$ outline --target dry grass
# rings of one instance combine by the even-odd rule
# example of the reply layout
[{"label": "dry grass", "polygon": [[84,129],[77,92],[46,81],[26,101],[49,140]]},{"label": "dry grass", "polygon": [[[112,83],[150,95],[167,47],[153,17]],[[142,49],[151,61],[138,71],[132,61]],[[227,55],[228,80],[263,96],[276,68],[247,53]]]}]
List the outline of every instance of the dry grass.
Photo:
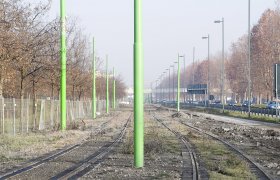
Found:
[{"label": "dry grass", "polygon": [[195,136],[194,134],[190,133],[187,137],[193,142],[191,143],[195,144],[195,146],[201,157],[205,163],[208,170],[209,176],[210,174],[210,179],[256,179],[256,177],[251,173],[249,168],[246,163],[237,156],[230,151],[222,144],[218,142],[202,136]]}]

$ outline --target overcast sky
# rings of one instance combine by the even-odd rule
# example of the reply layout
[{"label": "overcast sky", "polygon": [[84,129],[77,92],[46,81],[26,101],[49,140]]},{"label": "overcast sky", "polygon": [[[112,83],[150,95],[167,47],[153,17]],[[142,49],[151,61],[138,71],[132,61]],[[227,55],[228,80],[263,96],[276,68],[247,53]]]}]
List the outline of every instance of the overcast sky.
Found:
[{"label": "overcast sky", "polygon": [[[178,53],[187,55],[187,63],[192,63],[192,50],[194,45],[196,48],[196,55],[197,59],[202,59],[207,57],[207,41],[201,39],[201,37],[210,34],[211,54],[215,54],[221,51],[221,25],[212,23],[217,19],[225,18],[225,41],[226,49],[229,49],[231,43],[247,32],[248,0],[143,0],[143,32],[145,75],[145,86],[149,87],[151,82],[157,79],[159,75],[175,61]],[[109,57],[110,68],[115,67],[117,72],[121,74],[128,86],[133,86],[133,0],[66,0],[67,6],[67,14],[78,17],[80,24],[83,28],[85,33],[95,37],[96,41],[96,48],[98,55],[104,58],[107,53]],[[262,13],[268,8],[275,9],[275,0],[251,0],[251,17],[252,25],[256,24]],[[51,17],[56,17],[59,13],[59,0],[53,0],[51,12]],[[34,0],[29,1],[38,2]]]}]

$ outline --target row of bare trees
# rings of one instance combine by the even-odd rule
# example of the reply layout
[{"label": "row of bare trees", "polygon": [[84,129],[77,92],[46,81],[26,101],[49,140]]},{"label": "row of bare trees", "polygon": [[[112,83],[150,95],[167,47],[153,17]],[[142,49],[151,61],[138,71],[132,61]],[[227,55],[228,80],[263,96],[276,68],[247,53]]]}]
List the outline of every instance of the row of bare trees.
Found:
[{"label": "row of bare trees", "polygon": [[[259,103],[273,99],[273,76],[274,78],[273,65],[276,63],[280,63],[280,10],[277,8],[273,10],[269,9],[264,12],[256,25],[254,25],[251,31],[251,72],[252,92],[251,97],[253,97],[255,102]],[[225,60],[225,71],[224,75],[225,83],[225,95],[239,102],[241,102],[248,99],[248,36],[244,35],[236,41],[232,43],[229,52],[226,53]],[[185,72],[183,71],[181,75],[181,85],[186,88],[188,84],[207,84],[208,76],[208,60],[203,60],[201,61],[197,61],[187,67]],[[220,53],[210,57],[210,92],[214,95],[216,99],[221,99],[221,81],[222,77],[221,72],[221,68],[222,58]],[[162,83],[165,88],[168,86],[168,76]],[[174,85],[178,85],[176,81]]]},{"label": "row of bare trees", "polygon": [[[48,13],[51,5],[51,1],[41,2],[34,4],[29,4],[22,0],[2,0],[0,3],[0,96],[22,98],[30,95],[34,100],[39,97],[50,97],[55,99],[59,99],[60,83],[60,27],[59,18],[48,20]],[[82,32],[74,18],[67,18],[67,99],[77,100],[91,97],[92,81],[92,75],[91,64],[93,59],[90,38]],[[97,79],[97,95],[100,99],[105,96],[105,76],[100,75]],[[122,98],[125,94],[125,85],[121,77],[116,77],[117,91],[117,97]],[[101,66],[103,62],[101,58],[97,58],[97,69],[100,73],[98,74],[103,74]]]}]

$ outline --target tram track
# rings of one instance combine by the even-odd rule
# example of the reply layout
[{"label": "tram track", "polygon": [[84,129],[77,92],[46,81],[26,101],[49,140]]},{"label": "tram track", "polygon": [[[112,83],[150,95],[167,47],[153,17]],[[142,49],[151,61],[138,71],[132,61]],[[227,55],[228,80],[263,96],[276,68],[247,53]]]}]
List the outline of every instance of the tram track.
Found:
[{"label": "tram track", "polygon": [[[50,153],[49,155],[42,156],[29,161],[29,162],[19,168],[11,170],[7,172],[0,175],[0,180],[8,179],[10,178],[17,179],[17,177],[23,174],[36,169],[51,161],[54,161],[59,158],[68,154],[71,154],[74,150],[76,151],[83,146],[84,146],[89,142],[89,138],[69,147],[63,149],[54,153]],[[109,123],[117,117],[113,117],[111,118],[105,122],[104,122],[96,128],[95,127],[96,132],[93,134],[91,134],[91,136],[95,136],[102,135],[108,123]],[[99,157],[102,153],[106,156],[106,153],[104,154],[105,149],[109,149],[113,147],[116,143],[116,142],[120,140],[118,135],[118,138],[114,142],[109,144],[109,143],[102,146],[99,151],[98,149],[94,156],[93,155],[90,157]],[[126,130],[127,123],[130,121],[131,117],[131,113],[127,121],[124,126]],[[121,133],[122,137],[124,135]],[[121,132],[123,132],[123,128],[122,130]]]},{"label": "tram track", "polygon": [[[183,168],[182,179],[188,179],[199,180],[200,178],[199,168],[198,161],[197,157],[194,151],[194,149],[189,141],[178,132],[173,129],[172,129],[167,125],[159,118],[156,117],[156,115],[153,115],[153,118],[161,124],[172,133],[174,134],[181,143],[182,147],[183,164]],[[186,159],[191,159],[191,162],[187,162],[189,161]]]},{"label": "tram track", "polygon": [[216,135],[213,134],[209,132],[207,132],[199,128],[193,126],[184,122],[181,120],[179,120],[180,123],[185,126],[199,133],[207,136],[223,144],[227,147],[229,148],[229,150],[236,154],[241,158],[247,162],[251,170],[251,172],[255,174],[258,179],[263,179],[272,180],[275,178],[273,178],[263,170],[263,169],[260,165],[255,162],[247,155],[244,152],[233,145],[222,139]]}]

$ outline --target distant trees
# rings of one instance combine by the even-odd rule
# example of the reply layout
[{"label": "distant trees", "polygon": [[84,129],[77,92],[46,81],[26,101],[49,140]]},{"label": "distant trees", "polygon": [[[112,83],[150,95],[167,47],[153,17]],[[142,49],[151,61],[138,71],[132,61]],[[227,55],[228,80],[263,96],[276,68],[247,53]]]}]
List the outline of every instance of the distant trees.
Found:
[{"label": "distant trees", "polygon": [[[46,0],[45,3],[40,2],[35,4],[28,4],[22,0],[2,0],[0,3],[0,96],[20,98],[30,95],[34,100],[38,97],[44,97],[59,98],[60,84],[60,27],[59,18],[50,21],[46,21],[46,17],[52,1]],[[91,44],[88,37],[84,35],[74,19],[67,18],[67,98],[73,100],[78,100],[91,97],[92,80],[91,63],[93,58]],[[118,91],[118,99],[124,96],[125,85],[120,77],[117,79]],[[105,81],[103,77],[97,77],[97,84],[104,84]],[[97,89],[97,95],[101,98],[104,91]],[[99,62],[96,64],[100,64],[100,58]]]},{"label": "distant trees", "polygon": [[[251,71],[252,93],[251,95],[257,103],[261,103],[261,100],[269,100],[273,99],[273,65],[276,63],[280,63],[280,9],[279,7],[274,10],[269,9],[264,12],[256,25],[254,25],[251,31]],[[235,42],[233,42],[226,58],[225,59],[225,94],[229,97],[241,102],[249,97],[248,90],[248,36],[244,35]],[[201,83],[206,84],[208,77],[208,60],[196,61],[193,68],[193,63],[186,68],[186,72],[183,71],[181,75],[181,84],[183,84],[187,76],[187,84],[193,84],[193,72],[194,74],[194,80],[195,84]],[[216,55],[210,57],[210,88],[211,94],[215,95],[217,99],[220,98],[221,92],[221,55]],[[164,83],[164,86],[167,87],[168,83]],[[164,82],[166,82],[165,78]]]}]

